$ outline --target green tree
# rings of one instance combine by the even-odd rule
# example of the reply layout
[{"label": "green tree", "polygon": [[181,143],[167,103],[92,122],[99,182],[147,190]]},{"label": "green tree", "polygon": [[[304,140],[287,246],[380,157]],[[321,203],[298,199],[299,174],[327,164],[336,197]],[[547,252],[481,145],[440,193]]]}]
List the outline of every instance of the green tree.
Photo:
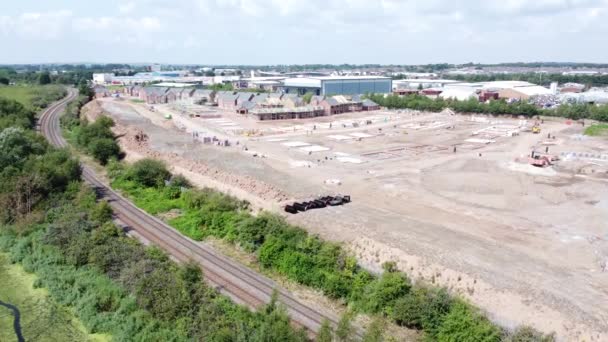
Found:
[{"label": "green tree", "polygon": [[302,99],[305,104],[310,104],[313,96],[315,95],[311,92],[308,92],[302,96]]},{"label": "green tree", "polygon": [[482,315],[478,311],[462,301],[456,301],[452,306],[437,334],[437,340],[440,342],[497,342],[501,340],[502,333],[501,330],[490,322]]},{"label": "green tree", "polygon": [[168,180],[171,176],[164,163],[160,161],[152,159],[143,159],[134,163],[127,171],[127,178],[136,182],[141,185],[148,187],[155,187],[164,185],[165,180]]},{"label": "green tree", "polygon": [[46,85],[51,83],[51,78],[49,72],[41,72],[38,79],[38,83],[41,85]]},{"label": "green tree", "polygon": [[90,142],[88,149],[93,157],[97,160],[103,165],[106,165],[110,158],[118,156],[120,153],[120,149],[118,145],[114,139],[106,138],[99,138],[101,139],[96,139]]},{"label": "green tree", "polygon": [[389,272],[385,271],[380,278],[374,281],[366,287],[363,306],[366,312],[377,313],[391,314],[396,301],[403,296],[408,294],[411,287],[411,282],[403,272]]}]

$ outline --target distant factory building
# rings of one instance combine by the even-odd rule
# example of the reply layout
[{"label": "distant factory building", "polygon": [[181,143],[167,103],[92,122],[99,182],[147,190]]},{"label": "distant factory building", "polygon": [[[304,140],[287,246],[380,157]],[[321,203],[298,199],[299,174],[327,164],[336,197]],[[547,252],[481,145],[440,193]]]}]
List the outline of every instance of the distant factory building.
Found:
[{"label": "distant factory building", "polygon": [[371,93],[383,94],[392,92],[392,81],[390,78],[377,76],[323,76],[321,77],[301,77],[284,79],[282,89],[286,93],[293,93],[302,95],[309,92],[315,95],[349,95]]},{"label": "distant factory building", "polygon": [[397,90],[402,89],[414,89],[441,88],[446,86],[461,83],[463,82],[455,80],[435,79],[405,79],[403,80],[397,80],[393,81],[393,89]]},{"label": "distant factory building", "polygon": [[483,90],[497,92],[500,99],[508,99],[527,100],[535,96],[548,95],[552,95],[553,93],[550,89],[524,81],[496,81],[492,82],[486,82],[482,83]]},{"label": "distant factory building", "polygon": [[93,83],[98,84],[107,84],[111,83],[115,75],[112,73],[94,73],[93,76]]}]

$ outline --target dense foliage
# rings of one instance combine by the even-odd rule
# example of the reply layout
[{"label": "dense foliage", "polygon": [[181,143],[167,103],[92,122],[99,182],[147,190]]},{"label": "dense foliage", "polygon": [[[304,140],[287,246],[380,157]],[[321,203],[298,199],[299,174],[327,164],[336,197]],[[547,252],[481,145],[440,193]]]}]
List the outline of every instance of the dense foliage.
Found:
[{"label": "dense foliage", "polygon": [[528,117],[542,115],[563,117],[571,119],[591,119],[601,121],[608,121],[608,106],[599,106],[587,104],[581,104],[571,105],[567,104],[559,106],[557,109],[548,109],[544,110],[524,101],[518,101],[510,103],[503,100],[492,100],[487,103],[480,102],[475,99],[461,101],[441,98],[433,99],[420,95],[410,95],[404,96],[392,95],[386,96],[378,94],[367,95],[372,100],[381,106],[389,108],[418,110],[422,111],[439,112],[447,108],[451,109],[458,113],[470,113],[494,115],[522,115]]},{"label": "dense foliage", "polygon": [[[468,304],[449,295],[446,290],[428,287],[422,284],[412,284],[407,275],[397,270],[394,264],[386,264],[384,273],[379,276],[374,275],[361,268],[357,263],[340,245],[324,241],[317,236],[308,235],[304,230],[290,225],[277,215],[264,213],[254,216],[249,213],[247,203],[209,189],[184,188],[171,183],[169,172],[154,171],[154,177],[134,177],[144,165],[154,165],[153,170],[160,165],[144,160],[130,167],[113,161],[109,166],[109,173],[113,180],[112,185],[125,193],[141,208],[154,215],[177,210],[182,214],[168,222],[188,236],[198,240],[211,236],[223,239],[255,254],[261,267],[285,276],[294,281],[321,290],[325,295],[342,301],[357,311],[386,317],[401,325],[424,331],[427,337],[444,341],[499,341],[504,332]],[[328,336],[328,326],[322,336]]]},{"label": "dense foliage", "polygon": [[61,120],[62,124],[68,131],[69,139],[79,148],[94,157],[100,163],[104,165],[112,158],[119,159],[122,154],[115,135],[111,129],[114,125],[113,119],[103,116],[99,118],[94,122],[90,123],[85,119],[80,119],[79,114],[80,108],[86,97],[80,97],[77,101],[67,107],[66,112]]},{"label": "dense foliage", "polygon": [[[78,161],[70,156],[67,150],[53,148],[31,130],[17,125],[0,130],[0,249],[10,253],[11,261],[21,263],[27,271],[37,273],[37,286],[45,287],[57,302],[71,307],[90,332],[110,333],[115,341],[305,341],[306,337],[303,331],[292,328],[284,309],[274,301],[256,313],[236,305],[204,284],[200,268],[194,264],[177,265],[158,249],[148,248],[129,238],[111,222],[113,212],[107,202],[96,202],[96,192],[80,181],[80,167]],[[174,179],[168,183],[185,185],[184,180]],[[18,111],[12,114],[19,118],[30,114]],[[135,176],[136,181],[149,179]]]}]

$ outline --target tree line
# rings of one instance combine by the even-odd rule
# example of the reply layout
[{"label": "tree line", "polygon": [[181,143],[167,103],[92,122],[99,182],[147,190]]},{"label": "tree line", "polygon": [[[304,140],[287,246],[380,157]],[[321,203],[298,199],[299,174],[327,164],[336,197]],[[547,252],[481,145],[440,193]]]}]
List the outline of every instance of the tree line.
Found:
[{"label": "tree line", "polygon": [[555,109],[542,109],[532,104],[522,101],[508,102],[504,100],[491,100],[487,103],[472,99],[462,101],[458,100],[438,98],[434,99],[421,95],[414,94],[404,96],[392,95],[372,94],[366,96],[370,99],[383,107],[394,109],[410,109],[422,111],[439,112],[445,109],[451,109],[455,112],[465,114],[469,113],[493,115],[509,115],[524,116],[529,118],[541,115],[562,117],[575,120],[582,119],[590,119],[600,121],[608,121],[608,105],[576,104],[565,104],[561,105]]},{"label": "tree line", "polygon": [[190,263],[178,265],[159,249],[142,245],[130,238],[111,221],[114,213],[105,201],[97,202],[96,193],[81,181],[81,171],[78,160],[70,155],[68,151],[50,146],[41,136],[33,132],[34,114],[18,102],[2,99],[0,103],[0,117],[2,124],[0,137],[0,249],[10,254],[12,262],[20,262],[27,271],[37,274],[36,286],[46,288],[55,301],[72,308],[89,332],[110,334],[117,341],[306,341],[307,337],[304,331],[292,327],[283,307],[275,301],[255,312],[234,304],[202,281],[203,274],[198,266]]}]

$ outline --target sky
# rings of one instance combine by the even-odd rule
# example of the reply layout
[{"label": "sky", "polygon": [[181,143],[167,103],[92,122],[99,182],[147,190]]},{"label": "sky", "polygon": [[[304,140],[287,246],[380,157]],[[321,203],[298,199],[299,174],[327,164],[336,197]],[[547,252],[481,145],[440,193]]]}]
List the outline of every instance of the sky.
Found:
[{"label": "sky", "polygon": [[488,63],[550,61],[608,63],[608,0],[164,0],[112,0],[94,1],[72,0],[0,0],[0,64],[19,63],[67,63],[80,62],[115,63],[230,64],[365,64]]}]

